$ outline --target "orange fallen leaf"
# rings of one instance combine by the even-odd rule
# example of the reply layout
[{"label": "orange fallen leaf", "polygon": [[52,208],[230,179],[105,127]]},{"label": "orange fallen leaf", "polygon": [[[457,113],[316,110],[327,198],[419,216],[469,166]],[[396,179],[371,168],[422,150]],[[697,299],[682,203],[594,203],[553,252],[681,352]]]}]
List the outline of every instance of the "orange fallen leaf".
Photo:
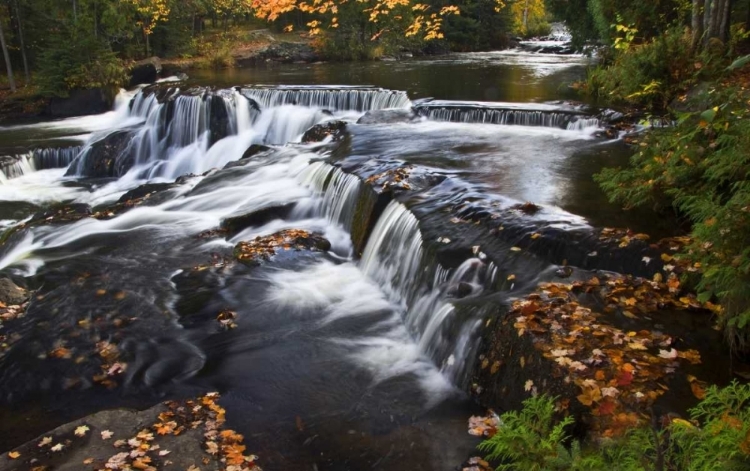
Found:
[{"label": "orange fallen leaf", "polygon": [[13,452],[9,452],[8,455],[11,459],[16,459],[20,457],[21,455],[20,453],[16,451],[11,451]]}]

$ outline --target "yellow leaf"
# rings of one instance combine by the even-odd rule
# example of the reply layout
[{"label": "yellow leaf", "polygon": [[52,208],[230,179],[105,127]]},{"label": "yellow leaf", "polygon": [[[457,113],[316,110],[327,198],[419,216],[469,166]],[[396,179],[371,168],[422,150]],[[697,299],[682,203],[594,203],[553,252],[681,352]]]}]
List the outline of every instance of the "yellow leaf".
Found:
[{"label": "yellow leaf", "polygon": [[19,452],[15,451],[11,451],[13,452],[9,452],[8,455],[11,459],[16,459],[20,457],[21,456]]}]

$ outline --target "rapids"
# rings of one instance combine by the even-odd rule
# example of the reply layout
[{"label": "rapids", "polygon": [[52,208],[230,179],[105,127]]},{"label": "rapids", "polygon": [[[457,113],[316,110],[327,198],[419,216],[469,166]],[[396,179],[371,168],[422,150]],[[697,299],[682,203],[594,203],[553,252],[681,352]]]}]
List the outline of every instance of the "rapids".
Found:
[{"label": "rapids", "polygon": [[[530,53],[523,49],[398,63],[293,65],[204,75],[189,83],[173,81],[120,93],[113,111],[104,115],[0,128],[0,229],[7,231],[0,246],[0,272],[38,291],[25,316],[12,326],[19,334],[0,356],[0,449],[7,449],[58,424],[104,408],[147,407],[164,398],[186,396],[209,389],[221,390],[231,425],[246,436],[265,469],[452,469],[471,454],[476,441],[466,434],[465,419],[476,410],[466,394],[484,315],[533,286],[539,275],[554,269],[554,262],[537,255],[522,259],[507,256],[509,241],[470,246],[461,225],[437,219],[452,208],[475,205],[502,210],[530,200],[541,207],[528,231],[541,227],[584,232],[603,221],[629,218],[607,203],[589,180],[594,170],[625,158],[621,144],[597,137],[601,123],[594,108],[549,101],[567,97],[558,85],[581,76],[586,57]],[[302,229],[322,234],[332,244],[329,252],[284,252],[257,267],[228,263],[235,244],[286,229]],[[111,390],[91,379],[102,371],[93,359],[102,341],[115,343],[129,367]],[[346,121],[348,134],[341,142],[300,143],[305,130],[328,121]],[[372,190],[383,173],[408,166],[411,186],[391,193]],[[111,209],[127,192],[147,184],[163,184],[142,204],[124,211]],[[102,215],[58,223],[52,216],[62,202]],[[361,117],[395,109],[410,119],[356,124]],[[237,328],[223,331],[214,318],[223,308],[237,312]],[[227,222],[258,214],[252,222],[229,232],[209,235]],[[35,213],[52,208],[51,224],[29,224]],[[49,358],[48,352],[61,347],[73,352],[72,359]],[[253,156],[242,158],[252,145],[262,146]]]}]

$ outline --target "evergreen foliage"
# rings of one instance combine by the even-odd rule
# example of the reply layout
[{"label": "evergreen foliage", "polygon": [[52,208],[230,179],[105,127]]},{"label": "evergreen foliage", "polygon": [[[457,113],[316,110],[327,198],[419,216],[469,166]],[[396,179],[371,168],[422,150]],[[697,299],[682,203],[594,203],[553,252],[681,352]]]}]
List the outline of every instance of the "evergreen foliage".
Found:
[{"label": "evergreen foliage", "polygon": [[723,389],[713,385],[707,389],[705,398],[689,412],[691,420],[673,419],[662,428],[645,425],[632,429],[623,437],[583,447],[580,442],[569,439],[564,430],[573,423],[570,417],[555,421],[554,400],[545,395],[526,400],[521,411],[508,412],[501,416],[501,424],[496,434],[479,445],[479,449],[487,453],[486,459],[499,463],[496,470],[573,471],[599,471],[605,469],[616,471],[658,471],[669,470],[692,471],[738,471],[750,469],[750,386],[734,382]]}]

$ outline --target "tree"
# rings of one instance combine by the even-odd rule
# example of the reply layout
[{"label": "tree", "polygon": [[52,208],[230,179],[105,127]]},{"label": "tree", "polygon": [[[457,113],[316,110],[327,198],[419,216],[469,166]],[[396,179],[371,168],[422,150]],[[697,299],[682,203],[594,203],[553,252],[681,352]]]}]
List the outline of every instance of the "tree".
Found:
[{"label": "tree", "polygon": [[128,0],[135,8],[138,19],[136,23],[141,29],[145,40],[146,56],[150,56],[150,36],[158,23],[167,21],[170,13],[170,6],[167,0]]},{"label": "tree", "polygon": [[22,59],[24,70],[25,84],[28,85],[30,81],[30,78],[28,62],[23,34],[22,21],[21,13],[18,4],[18,0],[14,0],[14,4],[17,24],[18,34]]},{"label": "tree", "polygon": [[7,72],[10,88],[12,92],[16,92],[16,87],[13,74],[12,66],[9,55],[2,25],[2,19],[0,19],[0,46],[2,49],[4,58],[6,65]]}]

